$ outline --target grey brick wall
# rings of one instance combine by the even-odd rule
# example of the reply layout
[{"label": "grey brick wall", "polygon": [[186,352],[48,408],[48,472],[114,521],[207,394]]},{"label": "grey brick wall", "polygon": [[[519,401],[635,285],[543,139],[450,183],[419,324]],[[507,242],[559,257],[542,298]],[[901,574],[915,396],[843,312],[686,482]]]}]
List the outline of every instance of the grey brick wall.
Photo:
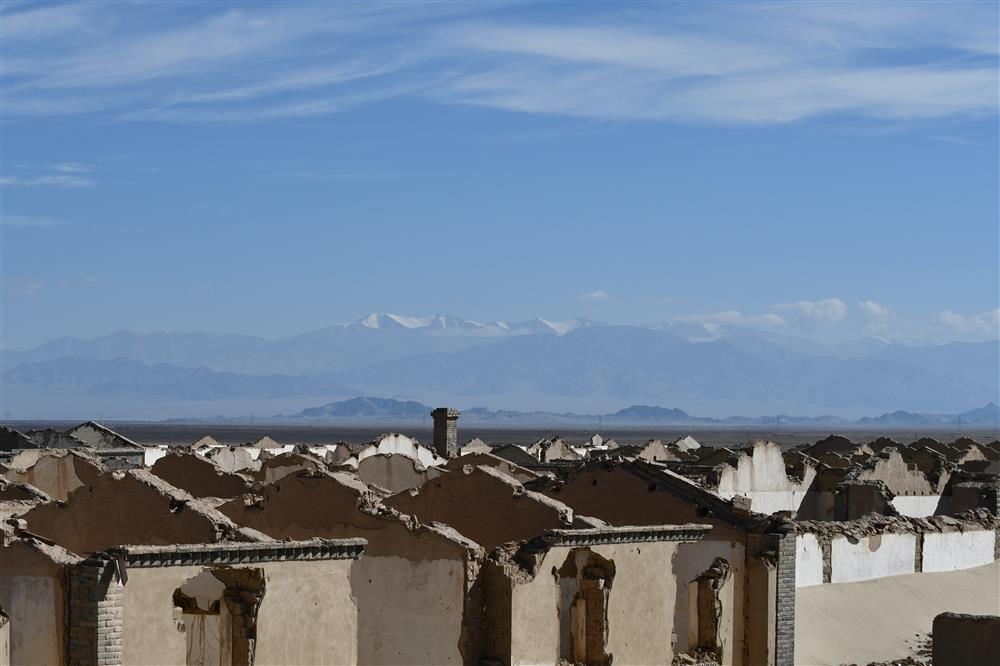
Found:
[{"label": "grey brick wall", "polygon": [[121,664],[122,606],[122,587],[115,573],[114,563],[109,560],[86,560],[69,572],[69,601],[68,662],[70,666],[117,666]]},{"label": "grey brick wall", "polygon": [[775,641],[775,666],[794,666],[795,585],[796,541],[796,535],[793,530],[780,535],[778,542],[777,555],[777,591]]}]

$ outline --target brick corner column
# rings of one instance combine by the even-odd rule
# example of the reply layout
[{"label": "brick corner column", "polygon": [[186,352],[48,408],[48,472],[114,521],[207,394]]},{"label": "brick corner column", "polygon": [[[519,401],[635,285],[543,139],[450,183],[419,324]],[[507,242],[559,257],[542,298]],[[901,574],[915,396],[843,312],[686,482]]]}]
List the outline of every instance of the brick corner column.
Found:
[{"label": "brick corner column", "polygon": [[787,524],[778,528],[776,591],[775,666],[794,666],[795,620],[796,539],[795,525]]},{"label": "brick corner column", "polygon": [[72,666],[120,666],[122,662],[122,604],[123,586],[117,575],[114,560],[92,558],[85,560],[69,571],[68,664]]}]

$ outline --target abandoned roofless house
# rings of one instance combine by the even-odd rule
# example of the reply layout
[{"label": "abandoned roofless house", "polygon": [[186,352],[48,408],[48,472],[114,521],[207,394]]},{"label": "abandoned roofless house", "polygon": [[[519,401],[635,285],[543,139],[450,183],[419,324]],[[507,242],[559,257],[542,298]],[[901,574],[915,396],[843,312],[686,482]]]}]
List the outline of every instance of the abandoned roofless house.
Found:
[{"label": "abandoned roofless house", "polygon": [[458,410],[434,410],[434,440],[430,448],[403,434],[387,434],[372,442],[301,446],[276,442],[222,443],[207,436],[186,447],[144,446],[94,422],[65,431],[0,431],[0,664],[587,664],[715,664],[739,666],[883,662],[933,652],[936,664],[980,663],[983,655],[998,655],[1000,442],[921,440],[906,444],[884,439],[858,443],[836,436],[788,452],[766,441],[733,448],[702,447],[692,438],[625,447],[597,435],[577,445],[555,436],[524,447],[502,442],[458,441]]}]

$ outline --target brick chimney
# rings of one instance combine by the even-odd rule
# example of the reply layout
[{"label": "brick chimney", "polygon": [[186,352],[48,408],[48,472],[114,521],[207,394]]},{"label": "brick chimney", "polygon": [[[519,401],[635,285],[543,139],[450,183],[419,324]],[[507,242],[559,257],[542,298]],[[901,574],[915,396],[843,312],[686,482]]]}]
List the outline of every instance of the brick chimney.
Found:
[{"label": "brick chimney", "polygon": [[457,457],[459,448],[458,441],[457,421],[460,414],[459,410],[452,408],[442,407],[436,409],[431,412],[434,421],[433,434],[433,445],[438,455],[445,458]]}]

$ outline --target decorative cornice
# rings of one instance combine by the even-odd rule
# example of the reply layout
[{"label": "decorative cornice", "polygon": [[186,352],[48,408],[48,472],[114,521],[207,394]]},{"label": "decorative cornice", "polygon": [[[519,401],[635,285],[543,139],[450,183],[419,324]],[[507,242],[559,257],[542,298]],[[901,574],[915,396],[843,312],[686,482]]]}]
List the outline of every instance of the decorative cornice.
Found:
[{"label": "decorative cornice", "polygon": [[92,555],[84,563],[95,564],[120,559],[130,568],[211,565],[231,565],[283,561],[301,561],[343,559],[359,559],[368,541],[361,538],[347,539],[207,544],[193,544],[162,546],[123,546]]},{"label": "decorative cornice", "polygon": [[580,546],[643,542],[676,541],[693,541],[700,540],[713,528],[709,525],[701,524],[682,524],[676,525],[623,526],[581,529],[551,529],[544,532],[541,538],[548,546]]}]

